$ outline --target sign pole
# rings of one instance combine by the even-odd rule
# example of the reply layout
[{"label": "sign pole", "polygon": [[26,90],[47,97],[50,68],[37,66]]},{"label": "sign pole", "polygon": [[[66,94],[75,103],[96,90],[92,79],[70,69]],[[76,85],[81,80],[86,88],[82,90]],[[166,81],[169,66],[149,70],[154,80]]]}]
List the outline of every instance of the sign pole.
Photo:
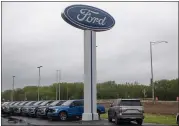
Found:
[{"label": "sign pole", "polygon": [[96,91],[97,87],[96,82],[97,78],[96,65],[96,32],[94,31],[91,32],[92,34],[91,40],[92,38],[91,45],[91,54],[92,56],[91,61],[92,59],[91,64],[92,62],[91,67],[92,71],[91,75],[92,79],[92,93],[91,91],[92,95],[92,100],[91,102],[93,106],[92,114],[93,112],[92,116],[92,120],[99,120],[99,117],[97,111],[97,93]]},{"label": "sign pole", "polygon": [[85,30],[84,33],[84,112],[82,116],[82,120],[98,120],[98,113],[97,115],[96,110],[97,112],[96,107],[97,109],[96,104],[96,33],[93,31],[89,30]]},{"label": "sign pole", "polygon": [[105,31],[110,29],[114,26],[115,22],[114,18],[111,15],[104,11],[98,8],[86,5],[72,5],[65,8],[61,15],[64,20],[65,21],[69,24],[77,28],[84,30],[84,112],[82,115],[82,120],[88,121],[91,120],[99,120],[99,116],[97,112],[97,103],[96,82],[96,32]]}]

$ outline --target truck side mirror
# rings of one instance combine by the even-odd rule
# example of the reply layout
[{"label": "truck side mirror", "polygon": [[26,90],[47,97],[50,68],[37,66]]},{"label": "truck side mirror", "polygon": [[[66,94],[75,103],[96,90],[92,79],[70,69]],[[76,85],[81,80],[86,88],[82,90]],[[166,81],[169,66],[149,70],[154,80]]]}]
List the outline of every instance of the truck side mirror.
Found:
[{"label": "truck side mirror", "polygon": [[110,104],[110,107],[113,107],[113,104]]},{"label": "truck side mirror", "polygon": [[70,106],[71,108],[76,106],[72,103]]}]

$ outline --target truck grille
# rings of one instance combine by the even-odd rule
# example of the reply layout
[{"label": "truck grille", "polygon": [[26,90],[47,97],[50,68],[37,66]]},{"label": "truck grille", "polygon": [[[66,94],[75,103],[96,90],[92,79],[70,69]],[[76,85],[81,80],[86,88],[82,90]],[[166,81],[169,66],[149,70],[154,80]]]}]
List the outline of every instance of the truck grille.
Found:
[{"label": "truck grille", "polygon": [[48,109],[48,112],[54,112],[56,110],[52,109]]},{"label": "truck grille", "polygon": [[43,110],[39,109],[38,108],[37,112],[41,112]]}]

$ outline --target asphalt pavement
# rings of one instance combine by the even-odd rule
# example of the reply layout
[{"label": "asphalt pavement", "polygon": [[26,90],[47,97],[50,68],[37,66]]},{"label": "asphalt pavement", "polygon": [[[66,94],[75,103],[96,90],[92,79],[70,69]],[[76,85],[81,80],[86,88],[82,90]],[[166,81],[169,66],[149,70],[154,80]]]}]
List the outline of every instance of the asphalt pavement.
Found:
[{"label": "asphalt pavement", "polygon": [[[83,125],[81,126],[86,125],[99,125],[99,126],[101,125],[116,126],[114,123],[111,123],[106,120],[92,121],[51,121],[46,119],[34,118],[29,117],[15,116],[11,116],[11,118],[10,119],[2,117],[1,121],[2,123],[2,125],[29,125],[27,126],[32,125],[32,126],[45,125],[77,125],[75,126]],[[137,124],[133,123],[121,123],[120,126],[138,126]],[[143,124],[143,126],[165,126],[167,125],[151,124],[145,124],[147,123]]]}]

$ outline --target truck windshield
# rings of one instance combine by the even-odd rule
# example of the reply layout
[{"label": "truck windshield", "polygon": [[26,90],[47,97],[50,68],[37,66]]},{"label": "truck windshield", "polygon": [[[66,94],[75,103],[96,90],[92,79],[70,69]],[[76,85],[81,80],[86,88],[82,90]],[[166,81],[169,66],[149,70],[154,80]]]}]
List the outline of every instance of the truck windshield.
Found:
[{"label": "truck windshield", "polygon": [[39,101],[34,104],[33,105],[35,106],[40,104],[41,103],[43,102],[41,101]]},{"label": "truck windshield", "polygon": [[66,101],[55,101],[53,102],[49,105],[54,106],[58,104],[60,105],[64,103]]},{"label": "truck windshield", "polygon": [[44,101],[46,102],[41,102],[43,103],[39,104],[43,106],[49,103],[51,101]]},{"label": "truck windshield", "polygon": [[32,102],[29,102],[25,104],[27,106],[32,105],[37,102],[33,101],[30,101]]},{"label": "truck windshield", "polygon": [[140,100],[122,100],[120,104],[120,105],[125,106],[141,106],[141,104]]},{"label": "truck windshield", "polygon": [[13,105],[17,105],[21,102],[18,102]]},{"label": "truck windshield", "polygon": [[5,102],[0,106],[6,105],[10,102]]},{"label": "truck windshield", "polygon": [[68,106],[74,101],[69,100],[65,102],[60,106]]},{"label": "truck windshield", "polygon": [[22,105],[27,102],[23,102],[18,105]]}]

